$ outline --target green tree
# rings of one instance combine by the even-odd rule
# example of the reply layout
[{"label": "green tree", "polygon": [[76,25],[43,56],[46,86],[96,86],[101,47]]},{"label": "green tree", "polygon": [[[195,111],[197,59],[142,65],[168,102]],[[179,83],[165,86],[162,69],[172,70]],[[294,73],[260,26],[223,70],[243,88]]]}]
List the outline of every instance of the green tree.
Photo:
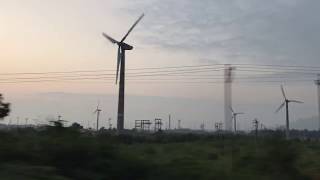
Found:
[{"label": "green tree", "polygon": [[7,116],[9,115],[10,109],[10,103],[4,103],[3,100],[4,99],[1,93],[0,95],[0,119],[2,119]]},{"label": "green tree", "polygon": [[71,126],[71,128],[76,129],[83,129],[83,125],[82,127],[79,123],[74,122]]}]

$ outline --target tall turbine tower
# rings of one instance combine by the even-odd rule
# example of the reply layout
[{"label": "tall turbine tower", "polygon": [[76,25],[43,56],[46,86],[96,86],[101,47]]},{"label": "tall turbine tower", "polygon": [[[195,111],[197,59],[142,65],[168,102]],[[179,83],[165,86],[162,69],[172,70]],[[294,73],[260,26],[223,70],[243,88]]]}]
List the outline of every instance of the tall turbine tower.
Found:
[{"label": "tall turbine tower", "polygon": [[238,132],[237,131],[237,116],[240,115],[245,114],[242,112],[234,112],[233,108],[231,107],[230,106],[231,113],[232,111],[232,116],[234,123],[234,133]]},{"label": "tall turbine tower", "polygon": [[96,130],[99,131],[99,124],[100,112],[102,111],[99,107],[100,104],[99,101],[96,109],[93,113],[95,114],[96,113],[97,115],[96,122],[97,120],[96,125]]},{"label": "tall turbine tower", "polygon": [[282,85],[281,84],[281,89],[284,100],[284,101],[276,111],[277,114],[285,105],[286,109],[286,138],[287,140],[290,139],[290,135],[289,132],[290,134],[289,123],[289,103],[293,102],[296,103],[303,103],[303,102],[295,100],[291,100],[287,99],[286,94],[285,96],[285,92]]},{"label": "tall turbine tower", "polygon": [[320,131],[320,74],[318,74],[318,80],[315,81],[316,85],[317,85],[318,97],[318,112],[319,124],[318,131]]},{"label": "tall turbine tower", "polygon": [[108,39],[111,43],[119,45],[118,46],[117,62],[116,79],[116,83],[117,85],[119,71],[120,69],[120,74],[119,91],[118,106],[117,125],[117,130],[120,131],[124,129],[124,106],[125,86],[125,51],[128,50],[132,50],[133,48],[132,46],[125,43],[124,42],[130,33],[143,17],[144,15],[143,13],[129,30],[126,35],[122,38],[120,42],[116,40],[104,33],[103,34],[104,37]]},{"label": "tall turbine tower", "polygon": [[232,113],[230,109],[230,108],[232,105],[232,84],[232,71],[235,69],[228,64],[226,64],[225,67],[224,75],[225,79],[224,86],[224,101],[225,105],[224,109],[225,119],[225,130],[231,132],[232,130]]}]

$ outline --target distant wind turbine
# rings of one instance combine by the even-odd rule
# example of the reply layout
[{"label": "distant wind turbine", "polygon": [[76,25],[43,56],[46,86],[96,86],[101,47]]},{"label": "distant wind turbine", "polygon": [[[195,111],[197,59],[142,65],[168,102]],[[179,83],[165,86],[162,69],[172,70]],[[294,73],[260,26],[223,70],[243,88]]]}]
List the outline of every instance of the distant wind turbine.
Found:
[{"label": "distant wind turbine", "polygon": [[97,120],[96,126],[97,132],[99,129],[99,124],[100,112],[102,111],[99,107],[100,104],[99,101],[95,111],[92,113],[97,114],[97,117],[96,122]]},{"label": "distant wind turbine", "polygon": [[114,39],[108,35],[104,33],[103,34],[104,37],[108,39],[111,43],[119,45],[118,46],[117,62],[116,79],[116,83],[117,85],[119,71],[120,69],[120,79],[119,92],[118,107],[117,126],[118,131],[120,131],[124,129],[124,105],[125,85],[125,51],[128,50],[132,50],[133,48],[132,46],[125,43],[124,42],[130,33],[139,22],[144,16],[144,14],[142,14],[129,30],[126,35],[122,38],[120,42]]},{"label": "distant wind turbine", "polygon": [[293,102],[294,103],[303,103],[303,102],[295,100],[291,100],[287,99],[283,86],[281,84],[281,89],[284,100],[284,101],[276,111],[277,114],[285,105],[286,109],[286,138],[287,140],[290,139],[289,122],[289,103]]},{"label": "distant wind turbine", "polygon": [[232,117],[234,121],[234,131],[236,134],[237,130],[237,115],[241,115],[245,113],[241,112],[234,112],[233,108],[231,106],[230,109],[232,113]]}]

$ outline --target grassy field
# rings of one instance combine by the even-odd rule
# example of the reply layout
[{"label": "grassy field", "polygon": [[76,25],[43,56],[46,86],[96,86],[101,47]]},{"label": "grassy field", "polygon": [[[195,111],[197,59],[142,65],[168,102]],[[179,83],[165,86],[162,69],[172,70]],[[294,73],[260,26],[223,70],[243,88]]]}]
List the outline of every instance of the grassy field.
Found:
[{"label": "grassy field", "polygon": [[60,180],[75,179],[79,180],[90,179],[106,179],[115,180],[119,179],[136,180],[148,179],[157,180],[168,180],[175,179],[192,180],[196,179],[213,180],[255,179],[264,180],[286,180],[320,179],[320,142],[291,140],[293,141],[286,141],[276,136],[256,139],[249,136],[222,136],[206,134],[199,135],[191,134],[176,134],[172,133],[144,134],[133,133],[125,135],[117,135],[108,131],[97,134],[86,132],[80,133],[79,129],[73,128],[62,128],[50,127],[45,130],[23,129],[18,129],[0,132],[0,179],[45,179]]}]

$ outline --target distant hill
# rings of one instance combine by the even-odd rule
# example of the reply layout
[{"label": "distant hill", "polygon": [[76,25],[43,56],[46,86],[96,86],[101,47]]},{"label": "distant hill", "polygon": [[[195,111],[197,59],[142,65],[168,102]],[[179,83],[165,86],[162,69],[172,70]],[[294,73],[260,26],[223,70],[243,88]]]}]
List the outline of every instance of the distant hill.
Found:
[{"label": "distant hill", "polygon": [[311,130],[318,130],[319,126],[319,121],[318,117],[312,117],[310,118],[306,118],[300,119],[294,122],[292,122],[291,127],[293,129],[297,129],[302,130],[306,129]]}]

